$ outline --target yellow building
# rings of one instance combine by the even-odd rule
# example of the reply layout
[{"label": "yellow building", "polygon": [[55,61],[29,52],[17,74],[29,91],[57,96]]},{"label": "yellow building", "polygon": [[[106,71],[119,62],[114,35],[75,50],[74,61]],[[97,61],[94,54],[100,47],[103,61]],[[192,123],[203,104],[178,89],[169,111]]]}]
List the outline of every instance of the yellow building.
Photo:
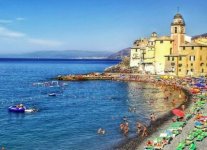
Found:
[{"label": "yellow building", "polygon": [[166,55],[165,58],[165,73],[171,74],[179,76],[185,76],[187,75],[192,76],[196,76],[207,75],[207,63],[206,65],[207,57],[207,42],[205,45],[205,38],[201,37],[194,37],[192,41],[186,40],[185,31],[185,24],[184,20],[182,16],[177,14],[174,18],[174,19],[171,25],[171,37],[173,40],[173,49],[172,54]]},{"label": "yellow building", "polygon": [[165,55],[171,54],[172,52],[172,47],[173,41],[170,37],[165,36],[161,37],[157,39],[156,38],[155,45],[155,61],[154,59],[156,74],[164,74],[165,66]]},{"label": "yellow building", "polygon": [[143,71],[148,72],[152,74],[168,74],[173,75],[184,76],[188,75],[193,76],[207,75],[207,33],[200,36],[196,36],[192,38],[186,35],[185,22],[181,14],[177,13],[174,17],[172,22],[170,32],[171,30],[171,36],[164,36],[158,37],[154,31],[150,37],[151,38],[145,38],[144,42],[140,42],[140,40],[137,40],[132,48],[131,52],[130,67],[134,60],[132,59],[136,50],[137,62],[133,66],[139,68]]},{"label": "yellow building", "polygon": [[155,41],[157,38],[157,33],[155,32],[153,32],[148,40],[148,43],[143,54],[143,60],[142,64],[145,71],[148,72],[153,73],[154,75],[155,71],[154,61],[155,57]]}]

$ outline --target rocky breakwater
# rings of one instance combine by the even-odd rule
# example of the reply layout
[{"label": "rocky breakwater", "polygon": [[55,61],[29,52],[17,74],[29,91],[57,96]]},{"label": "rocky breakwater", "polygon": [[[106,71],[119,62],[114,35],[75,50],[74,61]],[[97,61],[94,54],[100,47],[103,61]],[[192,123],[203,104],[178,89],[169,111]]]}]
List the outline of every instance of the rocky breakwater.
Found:
[{"label": "rocky breakwater", "polygon": [[104,72],[109,73],[133,73],[138,72],[137,69],[138,68],[131,68],[129,64],[130,62],[130,58],[128,57],[124,57],[120,63],[116,65],[112,66],[109,67],[104,70]]},{"label": "rocky breakwater", "polygon": [[60,75],[56,78],[57,80],[70,81],[79,81],[94,80],[113,80],[115,79],[117,75],[112,74],[108,73],[98,73],[94,72],[92,73],[85,74],[69,75]]}]

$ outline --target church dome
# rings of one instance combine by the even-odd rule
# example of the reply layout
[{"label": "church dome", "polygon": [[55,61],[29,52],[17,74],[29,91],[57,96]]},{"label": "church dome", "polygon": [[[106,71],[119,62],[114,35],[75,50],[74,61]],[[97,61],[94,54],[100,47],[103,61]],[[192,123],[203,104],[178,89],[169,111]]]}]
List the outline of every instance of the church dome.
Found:
[{"label": "church dome", "polygon": [[156,32],[152,32],[151,37],[157,37],[157,33]]},{"label": "church dome", "polygon": [[181,14],[179,13],[178,13],[174,16],[173,23],[172,21],[171,25],[181,25],[185,26],[185,22]]}]

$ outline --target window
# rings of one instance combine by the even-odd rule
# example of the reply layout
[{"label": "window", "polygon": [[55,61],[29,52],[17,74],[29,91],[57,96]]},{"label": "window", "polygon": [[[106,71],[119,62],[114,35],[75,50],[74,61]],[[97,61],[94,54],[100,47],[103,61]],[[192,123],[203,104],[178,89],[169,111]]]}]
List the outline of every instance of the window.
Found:
[{"label": "window", "polygon": [[174,57],[172,57],[172,61],[174,61]]},{"label": "window", "polygon": [[203,74],[204,70],[202,67],[202,72]]},{"label": "window", "polygon": [[185,50],[185,47],[183,47],[183,50]]},{"label": "window", "polygon": [[137,52],[137,49],[135,49],[135,52]]},{"label": "window", "polygon": [[163,40],[161,40],[160,43],[163,43]]},{"label": "window", "polygon": [[168,58],[168,61],[170,61],[170,57],[166,57]]},{"label": "window", "polygon": [[182,60],[182,56],[179,56],[179,60],[181,61]]},{"label": "window", "polygon": [[202,46],[201,45],[200,50],[202,50]]},{"label": "window", "polygon": [[170,48],[170,54],[172,54],[172,48]]},{"label": "window", "polygon": [[200,61],[202,61],[202,56],[200,56]]},{"label": "window", "polygon": [[172,41],[169,42],[172,44]]},{"label": "window", "polygon": [[182,64],[177,65],[180,67],[182,67]]},{"label": "window", "polygon": [[195,56],[190,56],[189,59],[191,61],[195,61]]},{"label": "window", "polygon": [[192,50],[194,50],[194,47],[192,45]]},{"label": "window", "polygon": [[191,63],[191,66],[193,66],[193,63]]},{"label": "window", "polygon": [[193,69],[191,69],[191,72],[193,72]]},{"label": "window", "polygon": [[175,27],[175,33],[177,33],[177,27]]},{"label": "window", "polygon": [[204,64],[205,63],[201,63],[200,66],[203,66]]},{"label": "window", "polygon": [[181,72],[181,69],[179,69],[179,72]]}]

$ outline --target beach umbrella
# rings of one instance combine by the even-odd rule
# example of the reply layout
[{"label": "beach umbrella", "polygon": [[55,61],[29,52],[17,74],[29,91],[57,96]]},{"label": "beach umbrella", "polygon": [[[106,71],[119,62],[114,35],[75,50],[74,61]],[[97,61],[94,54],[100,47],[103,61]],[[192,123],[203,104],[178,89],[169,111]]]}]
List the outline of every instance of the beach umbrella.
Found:
[{"label": "beach umbrella", "polygon": [[203,95],[197,95],[198,98],[205,98],[207,96]]},{"label": "beach umbrella", "polygon": [[198,84],[194,84],[195,86],[200,87],[205,87],[205,85],[200,83],[196,83]]},{"label": "beach umbrella", "polygon": [[179,109],[173,109],[172,112],[173,114],[179,117],[184,117],[184,115],[185,115],[183,111]]},{"label": "beach umbrella", "polygon": [[203,120],[201,121],[207,120],[207,116],[201,116],[199,120]]}]

